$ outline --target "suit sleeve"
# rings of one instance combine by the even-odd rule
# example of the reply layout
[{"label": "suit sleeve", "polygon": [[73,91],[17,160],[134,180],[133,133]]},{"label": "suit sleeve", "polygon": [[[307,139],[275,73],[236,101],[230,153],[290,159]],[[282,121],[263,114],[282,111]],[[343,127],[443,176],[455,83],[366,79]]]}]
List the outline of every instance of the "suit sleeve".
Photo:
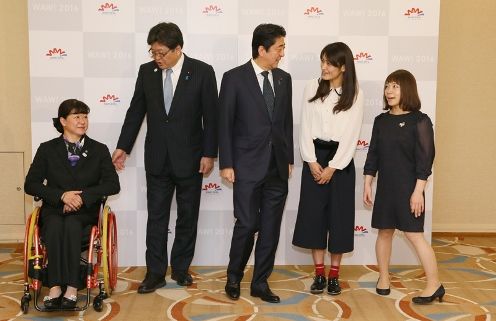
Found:
[{"label": "suit sleeve", "polygon": [[230,74],[225,73],[222,80],[219,98],[219,168],[221,169],[234,167],[233,158],[233,131],[236,103],[236,95]]},{"label": "suit sleeve", "polygon": [[141,66],[138,75],[133,96],[129,107],[127,111],[116,148],[126,151],[126,153],[130,154],[133,147],[141,126],[146,113],[146,103],[143,85],[143,66]]},{"label": "suit sleeve", "polygon": [[24,189],[27,194],[41,198],[45,202],[55,207],[61,204],[61,196],[65,192],[61,189],[45,185],[44,183],[48,175],[47,171],[48,169],[47,162],[49,161],[46,143],[40,145],[36,153],[25,180]]},{"label": "suit sleeve", "polygon": [[288,86],[287,90],[288,94],[288,111],[286,115],[286,139],[288,143],[288,156],[289,164],[294,164],[294,152],[293,129],[293,119],[292,96],[292,80],[290,75],[288,73]]},{"label": "suit sleeve", "polygon": [[105,145],[103,145],[100,152],[101,153],[99,170],[100,168],[100,179],[98,184],[84,188],[82,192],[81,196],[86,207],[90,207],[100,200],[105,196],[113,195],[119,193],[120,187],[119,178],[113,165],[112,162],[109,150]]},{"label": "suit sleeve", "polygon": [[218,145],[218,94],[215,73],[212,67],[208,65],[207,74],[205,80],[203,83],[201,93],[203,124],[204,135],[203,138],[203,156],[213,158],[217,157]]}]

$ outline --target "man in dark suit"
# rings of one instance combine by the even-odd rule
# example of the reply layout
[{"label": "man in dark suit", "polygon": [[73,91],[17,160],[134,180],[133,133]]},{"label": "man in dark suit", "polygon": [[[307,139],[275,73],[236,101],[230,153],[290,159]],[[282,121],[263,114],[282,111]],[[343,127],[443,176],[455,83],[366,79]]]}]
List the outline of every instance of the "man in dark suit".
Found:
[{"label": "man in dark suit", "polygon": [[210,65],[187,56],[182,52],[183,38],[179,27],[173,23],[160,23],[149,30],[147,41],[150,46],[149,52],[153,60],[140,66],[133,97],[126,115],[117,146],[112,157],[116,169],[123,169],[126,156],[132,149],[145,115],[147,116],[147,132],[145,142],[145,165],[147,184],[147,198],[148,214],[146,244],[146,256],[147,272],[144,280],[138,288],[138,293],[148,293],[166,285],[165,276],[168,264],[167,241],[171,202],[176,189],[177,215],[174,241],[171,253],[171,276],[179,285],[187,286],[192,284],[192,278],[188,271],[193,258],[196,240],[201,191],[202,177],[209,174],[213,167],[214,159],[217,155],[217,88],[214,70]]},{"label": "man in dark suit", "polygon": [[250,294],[272,303],[280,302],[280,298],[271,291],[267,281],[272,271],[279,238],[281,221],[288,188],[288,178],[292,170],[293,156],[292,84],[290,75],[277,67],[280,60],[284,55],[286,33],[283,27],[271,24],[261,24],[254,30],[252,42],[252,59],[245,64],[228,71],[223,76],[219,98],[220,113],[219,128],[219,159],[222,178],[234,184],[234,215],[236,220],[233,232],[227,276],[226,295],[235,301],[240,296],[240,282],[244,276],[243,272],[253,248],[255,233],[258,233],[255,251],[255,263]]}]

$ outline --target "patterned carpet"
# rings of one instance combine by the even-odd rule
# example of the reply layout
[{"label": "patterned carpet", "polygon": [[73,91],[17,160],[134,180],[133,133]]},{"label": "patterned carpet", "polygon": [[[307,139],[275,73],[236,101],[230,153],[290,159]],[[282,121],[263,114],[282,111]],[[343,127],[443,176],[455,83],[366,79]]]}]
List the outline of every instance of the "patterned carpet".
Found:
[{"label": "patterned carpet", "polygon": [[[231,321],[288,320],[297,321],[350,320],[470,320],[496,320],[496,236],[492,236],[436,237],[433,242],[440,269],[440,277],[447,291],[443,302],[424,306],[413,305],[410,300],[424,285],[425,280],[422,270],[417,266],[395,266],[392,270],[392,293],[386,297],[378,296],[375,292],[375,284],[378,276],[375,266],[343,266],[341,274],[342,295],[336,296],[310,294],[308,290],[312,282],[313,268],[309,266],[277,266],[270,280],[271,287],[281,298],[281,304],[269,304],[249,295],[249,281],[251,277],[251,266],[247,271],[245,278],[248,282],[242,283],[241,299],[235,302],[228,299],[223,291],[225,280],[225,267],[194,267],[191,272],[194,276],[194,284],[187,288],[180,287],[167,276],[167,285],[153,294],[137,295],[136,290],[145,273],[145,269],[132,267],[119,269],[117,289],[110,298],[105,300],[102,312],[97,312],[90,308],[82,312],[61,312],[43,313],[35,311],[31,302],[28,314],[22,314],[19,305],[22,294],[22,246],[0,245],[0,320],[160,320],[197,321],[214,320]],[[80,301],[85,298],[81,290]],[[99,291],[93,290],[92,296]]]}]

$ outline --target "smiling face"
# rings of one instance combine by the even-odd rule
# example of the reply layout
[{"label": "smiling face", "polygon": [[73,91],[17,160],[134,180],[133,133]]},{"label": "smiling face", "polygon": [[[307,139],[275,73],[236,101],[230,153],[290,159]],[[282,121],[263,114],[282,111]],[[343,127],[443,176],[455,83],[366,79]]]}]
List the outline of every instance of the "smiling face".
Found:
[{"label": "smiling face", "polygon": [[321,60],[321,79],[330,81],[333,86],[333,88],[340,87],[342,83],[343,79],[343,75],[345,71],[345,67],[343,64],[341,67],[337,67],[331,64],[329,60],[324,56]]},{"label": "smiling face", "polygon": [[89,123],[88,118],[88,114],[80,113],[75,113],[73,114],[69,114],[66,118],[60,117],[60,121],[63,127],[64,132],[63,134],[69,141],[74,142],[79,140],[86,132],[88,128]]},{"label": "smiling face", "polygon": [[158,42],[154,42],[151,46],[149,50],[150,56],[156,63],[160,69],[166,69],[174,67],[180,58],[182,50],[179,45],[175,48],[171,49],[164,45]]},{"label": "smiling face", "polygon": [[384,96],[389,106],[393,109],[401,108],[400,104],[401,102],[401,88],[399,84],[393,81],[385,84],[384,92]]},{"label": "smiling face", "polygon": [[279,62],[284,55],[285,47],[285,38],[281,36],[276,39],[275,43],[266,50],[263,46],[259,46],[258,52],[259,56],[255,60],[258,65],[265,70],[270,70],[274,69],[278,67]]}]

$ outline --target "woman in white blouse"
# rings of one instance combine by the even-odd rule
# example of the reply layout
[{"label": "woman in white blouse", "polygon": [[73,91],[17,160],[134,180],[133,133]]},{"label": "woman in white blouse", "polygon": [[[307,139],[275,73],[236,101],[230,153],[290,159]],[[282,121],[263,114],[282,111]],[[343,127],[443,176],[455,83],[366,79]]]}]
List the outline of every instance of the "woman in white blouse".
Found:
[{"label": "woman in white blouse", "polygon": [[[315,278],[310,290],[314,294],[322,293],[327,284],[328,294],[337,295],[341,293],[339,282],[339,270],[342,254],[353,251],[354,245],[355,199],[355,171],[353,159],[363,119],[363,94],[358,85],[352,52],[348,46],[340,41],[325,46],[320,54],[321,62],[321,77],[310,81],[305,88],[302,107],[300,138],[300,152],[304,162],[302,174],[300,200],[293,239],[294,245],[312,250],[312,255],[315,266]],[[332,264],[326,281],[324,261],[326,249],[330,252]]]}]

